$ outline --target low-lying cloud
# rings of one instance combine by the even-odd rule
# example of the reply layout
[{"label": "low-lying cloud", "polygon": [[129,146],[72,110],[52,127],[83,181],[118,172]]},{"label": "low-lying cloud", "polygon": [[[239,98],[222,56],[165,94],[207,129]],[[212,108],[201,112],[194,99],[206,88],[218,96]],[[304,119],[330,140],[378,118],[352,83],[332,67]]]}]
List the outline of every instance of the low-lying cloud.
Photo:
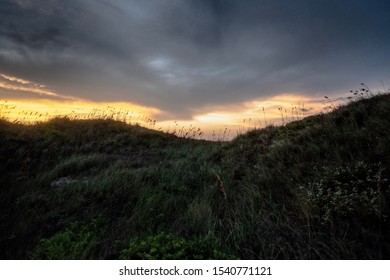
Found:
[{"label": "low-lying cloud", "polygon": [[[0,73],[0,89],[5,90],[12,93],[15,92],[24,92],[30,94],[34,94],[46,98],[57,99],[61,99],[70,101],[72,100],[76,100],[76,98],[69,96],[65,96],[57,93],[48,89],[47,89],[45,85],[39,84],[29,81],[15,77],[6,75]],[[12,95],[8,97],[13,97]]]}]

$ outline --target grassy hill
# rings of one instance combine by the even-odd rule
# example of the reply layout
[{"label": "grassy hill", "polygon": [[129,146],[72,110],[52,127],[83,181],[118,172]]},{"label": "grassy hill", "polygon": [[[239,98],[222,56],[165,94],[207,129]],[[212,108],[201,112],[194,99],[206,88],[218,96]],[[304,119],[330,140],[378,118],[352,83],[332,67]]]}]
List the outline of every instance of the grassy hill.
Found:
[{"label": "grassy hill", "polygon": [[390,171],[390,95],[386,94],[355,102],[326,114],[317,115],[279,127],[271,127],[251,131],[228,142],[216,142],[180,138],[176,136],[110,120],[80,121],[63,118],[27,127],[0,120],[0,259],[237,259],[390,259],[390,223],[389,219]]}]

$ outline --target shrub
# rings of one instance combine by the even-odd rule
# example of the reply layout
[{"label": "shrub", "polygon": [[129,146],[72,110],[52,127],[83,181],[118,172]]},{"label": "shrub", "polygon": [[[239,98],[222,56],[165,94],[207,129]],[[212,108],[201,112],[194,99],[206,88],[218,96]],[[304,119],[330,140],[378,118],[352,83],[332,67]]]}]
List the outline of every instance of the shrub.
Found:
[{"label": "shrub", "polygon": [[70,227],[48,239],[42,239],[36,248],[29,256],[33,259],[65,260],[67,259],[71,260],[88,259],[94,258],[99,242],[99,228],[101,224],[101,217],[96,219],[93,219],[91,223],[87,225],[81,226],[74,224]]},{"label": "shrub", "polygon": [[235,259],[235,257],[222,252],[216,249],[212,244],[212,240],[206,237],[199,238],[192,240],[187,240],[171,233],[163,232],[156,235],[150,235],[143,239],[137,239],[131,240],[128,247],[121,252],[120,259],[146,259],[150,260],[157,259]]},{"label": "shrub", "polygon": [[[319,178],[304,188],[307,193],[308,204],[311,209],[314,216],[320,220],[321,224],[331,223],[335,220],[340,219],[344,220],[348,218],[359,217],[375,217],[380,218],[382,201],[381,195],[378,188],[380,169],[380,164],[370,165],[359,161],[358,163],[350,167],[349,166],[332,168],[324,168]],[[380,178],[385,191],[389,189],[388,181],[384,178]]]}]

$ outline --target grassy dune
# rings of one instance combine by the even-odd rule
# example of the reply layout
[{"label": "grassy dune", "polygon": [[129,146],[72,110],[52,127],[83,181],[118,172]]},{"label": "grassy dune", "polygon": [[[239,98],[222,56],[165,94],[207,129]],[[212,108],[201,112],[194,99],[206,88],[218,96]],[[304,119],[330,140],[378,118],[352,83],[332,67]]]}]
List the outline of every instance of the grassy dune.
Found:
[{"label": "grassy dune", "polygon": [[0,258],[5,259],[341,259],[390,259],[390,219],[389,215],[390,175],[390,94],[383,94],[338,108],[331,113],[312,116],[283,126],[250,131],[229,142],[216,142],[180,138],[173,135],[111,120],[71,120],[63,118],[31,126],[26,126],[0,121]]}]

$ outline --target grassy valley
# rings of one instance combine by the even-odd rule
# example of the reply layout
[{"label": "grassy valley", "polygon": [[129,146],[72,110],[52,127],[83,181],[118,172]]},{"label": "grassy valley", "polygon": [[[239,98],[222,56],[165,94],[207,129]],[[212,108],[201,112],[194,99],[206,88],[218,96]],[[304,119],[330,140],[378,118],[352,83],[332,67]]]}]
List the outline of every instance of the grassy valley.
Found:
[{"label": "grassy valley", "polygon": [[327,114],[316,115],[278,127],[273,126],[251,131],[227,142],[188,139],[112,120],[72,120],[60,118],[30,126],[0,120],[0,255],[1,259],[390,259],[390,212],[389,208],[390,186],[390,94],[382,94],[338,108]]}]

